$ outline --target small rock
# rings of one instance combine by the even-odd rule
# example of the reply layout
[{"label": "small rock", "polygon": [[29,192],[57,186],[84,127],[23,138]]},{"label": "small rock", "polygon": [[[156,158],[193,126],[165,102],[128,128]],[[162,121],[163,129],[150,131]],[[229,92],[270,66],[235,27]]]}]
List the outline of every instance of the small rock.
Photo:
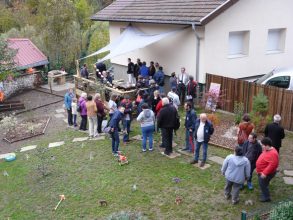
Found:
[{"label": "small rock", "polygon": [[251,200],[246,200],[245,203],[246,206],[250,205],[251,207],[253,205],[253,201]]},{"label": "small rock", "polygon": [[5,169],[3,172],[3,176],[7,176],[8,178],[9,175],[7,171]]}]

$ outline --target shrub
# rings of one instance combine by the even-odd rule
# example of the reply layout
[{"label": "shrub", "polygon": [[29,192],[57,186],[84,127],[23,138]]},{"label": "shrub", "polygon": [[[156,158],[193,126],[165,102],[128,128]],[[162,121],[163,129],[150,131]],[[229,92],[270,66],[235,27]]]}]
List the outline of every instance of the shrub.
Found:
[{"label": "shrub", "polygon": [[267,96],[264,95],[263,92],[261,92],[256,95],[258,96],[254,96],[253,99],[253,106],[252,108],[253,112],[260,113],[258,114],[266,115],[266,114],[268,110],[268,104],[269,104]]},{"label": "shrub", "polygon": [[241,102],[239,102],[235,101],[234,104],[234,115],[235,113],[234,120],[235,124],[239,124],[241,121],[242,117],[244,113],[244,104]]},{"label": "shrub", "polygon": [[287,202],[285,202],[281,203],[272,209],[269,220],[280,220],[289,219],[293,219],[293,202],[291,201]]},{"label": "shrub", "polygon": [[138,213],[127,211],[120,211],[122,212],[112,214],[106,218],[108,219],[106,220],[147,220],[147,217],[143,216],[143,214],[142,213]]}]

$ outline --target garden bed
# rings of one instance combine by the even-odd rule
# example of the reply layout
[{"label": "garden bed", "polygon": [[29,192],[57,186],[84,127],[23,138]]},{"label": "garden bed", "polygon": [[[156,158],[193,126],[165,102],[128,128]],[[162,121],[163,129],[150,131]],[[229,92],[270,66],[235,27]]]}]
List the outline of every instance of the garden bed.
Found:
[{"label": "garden bed", "polygon": [[40,135],[44,134],[48,124],[50,120],[50,117],[46,117],[44,118],[34,118],[26,119],[18,123],[5,134],[4,139],[6,141],[10,143],[12,143],[23,140]]}]

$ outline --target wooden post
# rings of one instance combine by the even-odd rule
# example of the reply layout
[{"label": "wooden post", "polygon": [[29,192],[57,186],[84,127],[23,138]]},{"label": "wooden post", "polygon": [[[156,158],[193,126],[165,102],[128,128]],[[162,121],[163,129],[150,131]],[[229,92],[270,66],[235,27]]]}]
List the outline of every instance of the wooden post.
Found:
[{"label": "wooden post", "polygon": [[80,73],[79,64],[79,60],[76,60],[76,68],[77,76],[80,77]]}]

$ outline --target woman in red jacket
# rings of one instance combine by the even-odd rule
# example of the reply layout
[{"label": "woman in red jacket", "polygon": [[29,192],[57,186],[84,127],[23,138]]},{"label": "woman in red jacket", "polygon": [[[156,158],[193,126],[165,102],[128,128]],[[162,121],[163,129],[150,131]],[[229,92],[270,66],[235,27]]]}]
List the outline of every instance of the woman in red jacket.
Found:
[{"label": "woman in red jacket", "polygon": [[272,146],[272,142],[270,138],[264,137],[261,142],[263,148],[263,152],[262,153],[259,157],[256,163],[256,171],[258,174],[258,178],[259,184],[261,191],[261,197],[260,201],[263,202],[270,202],[271,200],[268,186],[272,178],[275,176],[277,168],[279,164],[279,156],[277,150]]}]

